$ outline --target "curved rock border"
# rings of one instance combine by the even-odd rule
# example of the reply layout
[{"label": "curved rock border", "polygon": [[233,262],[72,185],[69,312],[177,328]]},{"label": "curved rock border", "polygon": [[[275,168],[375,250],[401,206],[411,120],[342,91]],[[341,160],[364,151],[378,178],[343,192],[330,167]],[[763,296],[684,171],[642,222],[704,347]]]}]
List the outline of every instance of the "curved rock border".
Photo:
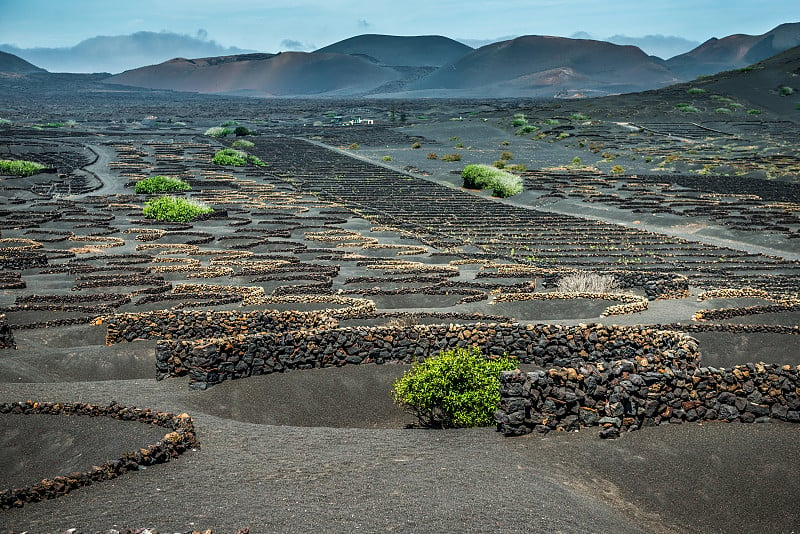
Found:
[{"label": "curved rock border", "polygon": [[648,306],[648,298],[640,296],[622,293],[567,293],[559,292],[525,293],[522,292],[518,293],[507,293],[495,295],[494,302],[504,302],[534,300],[561,300],[578,299],[601,300],[611,300],[621,302],[622,304],[609,306],[601,313],[601,317],[635,313],[647,310]]},{"label": "curved rock border", "polygon": [[159,442],[123,455],[118,459],[103,463],[86,472],[77,472],[44,480],[31,486],[0,491],[0,510],[23,506],[26,504],[59,497],[79,488],[115,478],[129,471],[136,470],[142,467],[170,461],[188,450],[199,448],[192,418],[185,413],[177,415],[169,413],[123,406],[113,402],[107,406],[78,403],[64,403],[36,402],[30,401],[0,404],[0,414],[14,414],[25,415],[38,414],[72,416],[106,417],[126,421],[135,421],[145,424],[161,426],[170,429]]}]

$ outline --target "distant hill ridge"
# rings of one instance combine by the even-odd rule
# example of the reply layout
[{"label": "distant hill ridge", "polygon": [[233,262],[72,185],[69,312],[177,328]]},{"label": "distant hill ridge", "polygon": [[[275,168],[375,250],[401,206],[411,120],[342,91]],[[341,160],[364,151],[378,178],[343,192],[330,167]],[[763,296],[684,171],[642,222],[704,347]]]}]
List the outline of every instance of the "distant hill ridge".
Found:
[{"label": "distant hill ridge", "polygon": [[800,23],[785,23],[761,35],[734,34],[720,39],[714,38],[710,39],[691,51],[669,59],[665,63],[668,68],[686,79],[691,79],[701,75],[708,75],[723,71],[741,68],[768,58],[793,47],[800,45]]},{"label": "distant hill ridge", "polygon": [[708,74],[739,68],[786,50],[794,43],[800,44],[800,23],[788,23],[759,36],[737,35],[707,41],[690,52],[665,61],[646,54],[636,47],[593,40],[531,35],[494,43],[475,49],[443,36],[394,36],[370,34],[353,37],[311,52],[251,53],[191,59],[177,58],[158,64],[130,70],[108,78],[107,83],[154,89],[259,96],[383,96],[395,98],[428,97],[587,97],[654,89],[695,78],[696,73]]},{"label": "distant hill ridge", "polygon": [[0,73],[13,74],[26,74],[46,72],[45,70],[38,67],[13,54],[4,52],[0,52]]},{"label": "distant hill ridge", "polygon": [[372,34],[365,34],[346,39],[315,51],[323,53],[336,53],[362,56],[368,58],[381,65],[388,66],[439,67],[454,61],[474,49],[468,46],[449,38],[441,36],[396,36]]}]

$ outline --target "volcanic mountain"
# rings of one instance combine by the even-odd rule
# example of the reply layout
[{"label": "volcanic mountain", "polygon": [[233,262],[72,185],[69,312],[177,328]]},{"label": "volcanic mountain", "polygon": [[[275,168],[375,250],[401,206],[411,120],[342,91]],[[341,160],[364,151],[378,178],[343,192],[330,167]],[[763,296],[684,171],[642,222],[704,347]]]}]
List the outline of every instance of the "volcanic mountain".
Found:
[{"label": "volcanic mountain", "polygon": [[780,25],[764,34],[758,35],[735,34],[720,39],[712,38],[689,52],[673,57],[665,62],[668,68],[686,79],[692,79],[700,75],[710,75],[718,72],[742,68],[775,55],[790,48],[800,45],[800,23],[789,23]]},{"label": "volcanic mountain", "polygon": [[510,40],[491,44],[472,51],[456,61],[439,69],[411,86],[415,90],[426,92],[431,90],[446,89],[457,93],[461,96],[500,96],[504,97],[527,96],[541,97],[587,95],[593,96],[658,88],[680,80],[659,62],[636,47],[616,45],[602,41],[542,36],[525,36]]},{"label": "volcanic mountain", "polygon": [[276,54],[251,54],[195,59],[178,58],[159,64],[126,71],[107,79],[106,83],[158,89],[207,93],[218,93],[260,96],[310,96],[314,95],[341,96],[362,94],[401,77],[396,71],[376,64],[363,58],[344,54],[324,53],[287,52]]},{"label": "volcanic mountain", "polygon": [[690,85],[707,90],[707,94],[720,94],[746,103],[754,108],[771,111],[787,119],[800,122],[800,70],[800,45],[740,70],[725,71],[694,82]]},{"label": "volcanic mountain", "polygon": [[0,52],[0,73],[7,74],[26,74],[47,72],[45,70],[34,65],[15,55],[4,52]]},{"label": "volcanic mountain", "polygon": [[381,65],[390,66],[425,67],[438,67],[453,62],[474,49],[457,41],[441,36],[397,36],[369,34],[348,38],[315,51],[319,53],[337,53],[361,56]]}]

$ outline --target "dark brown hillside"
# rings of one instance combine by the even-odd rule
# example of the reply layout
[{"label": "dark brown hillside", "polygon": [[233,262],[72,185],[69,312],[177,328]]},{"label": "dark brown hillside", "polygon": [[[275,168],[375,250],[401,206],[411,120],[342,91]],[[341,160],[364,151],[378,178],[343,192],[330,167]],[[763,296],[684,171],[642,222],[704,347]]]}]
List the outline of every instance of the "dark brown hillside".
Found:
[{"label": "dark brown hillside", "polygon": [[525,36],[512,40],[491,44],[476,50],[424,78],[414,85],[413,89],[465,89],[496,96],[553,96],[564,90],[580,90],[603,94],[634,91],[661,87],[678,81],[676,76],[636,47],[616,45],[600,41],[541,36]]},{"label": "dark brown hillside", "polygon": [[317,50],[316,52],[336,53],[365,56],[382,65],[393,66],[408,66],[421,67],[440,66],[453,62],[473,50],[471,47],[443,36],[398,36],[367,34],[346,39]]},{"label": "dark brown hillside", "polygon": [[0,51],[0,73],[11,74],[26,74],[42,72],[47,72],[15,55]]},{"label": "dark brown hillside", "polygon": [[237,93],[261,96],[335,94],[339,95],[360,94],[400,77],[394,70],[378,66],[362,58],[340,54],[289,52],[275,55],[267,54],[255,54],[186,60],[180,57],[161,64],[134,69],[109,78],[105,83],[160,89],[206,93]]},{"label": "dark brown hillside", "polygon": [[708,75],[723,71],[741,68],[765,59],[790,48],[800,45],[800,23],[785,23],[762,35],[735,34],[720,39],[714,38],[710,39],[693,50],[665,61],[668,68],[687,79],[691,79],[701,75]]}]

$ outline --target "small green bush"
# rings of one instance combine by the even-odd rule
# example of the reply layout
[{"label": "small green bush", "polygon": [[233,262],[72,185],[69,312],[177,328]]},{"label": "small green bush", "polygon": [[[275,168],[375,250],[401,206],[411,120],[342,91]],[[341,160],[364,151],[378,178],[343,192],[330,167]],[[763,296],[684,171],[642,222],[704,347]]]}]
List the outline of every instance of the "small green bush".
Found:
[{"label": "small green bush", "polygon": [[699,109],[691,105],[687,104],[677,104],[676,107],[679,111],[686,113],[696,113],[700,111]]},{"label": "small green bush", "polygon": [[696,95],[705,94],[707,91],[705,89],[692,87],[687,90],[688,95],[689,94]]},{"label": "small green bush", "polygon": [[230,148],[226,148],[216,152],[212,160],[213,164],[228,166],[245,166],[247,162],[247,153],[243,151]]},{"label": "small green bush", "polygon": [[580,157],[577,156],[573,158],[571,163],[575,166],[579,166],[582,165],[582,161]]},{"label": "small green bush", "polygon": [[23,160],[0,160],[0,174],[12,175],[22,177],[30,176],[46,168],[45,166],[35,162]]},{"label": "small green bush", "polygon": [[496,168],[501,169],[505,168],[506,164],[506,161],[504,160],[497,160],[492,163],[492,166]]},{"label": "small green bush", "polygon": [[528,120],[523,117],[513,118],[512,125],[513,127],[517,128],[528,125]]},{"label": "small green bush", "polygon": [[560,123],[561,122],[557,119],[546,119],[544,122],[545,125],[559,125]]},{"label": "small green bush", "polygon": [[787,96],[792,95],[795,91],[792,87],[788,86],[781,86],[779,89],[779,94],[782,96]]},{"label": "small green bush", "polygon": [[500,399],[499,372],[516,369],[517,361],[507,356],[491,359],[485,358],[477,347],[446,350],[419,363],[414,364],[412,369],[394,382],[392,394],[394,402],[408,412],[416,416],[421,426],[436,428],[465,428],[491,425]]},{"label": "small green bush", "polygon": [[226,127],[237,126],[238,124],[236,121],[232,120],[227,120],[221,124],[222,127]]},{"label": "small green bush", "polygon": [[730,114],[731,112],[731,110],[727,108],[718,108],[714,110],[714,112],[720,114]]},{"label": "small green bush", "polygon": [[421,143],[419,142],[414,142],[411,146],[412,149],[420,149],[421,147]]},{"label": "small green bush", "polygon": [[177,178],[159,175],[138,181],[135,185],[135,192],[138,194],[147,194],[171,192],[179,192],[191,190],[191,186],[186,182]]},{"label": "small green bush", "polygon": [[590,119],[587,115],[580,113],[577,113],[570,115],[570,119],[572,120],[576,120],[585,121]]},{"label": "small green bush", "polygon": [[349,145],[348,144],[348,149],[355,150],[357,150],[361,148],[359,144],[354,142]]},{"label": "small green bush", "polygon": [[438,159],[438,155],[436,153],[432,152],[427,154],[426,158],[430,160],[434,160]]},{"label": "small green bush", "polygon": [[151,199],[146,202],[142,213],[145,217],[160,220],[172,222],[188,222],[201,215],[212,213],[214,210],[203,203],[189,199],[171,196],[163,196]]},{"label": "small green bush", "polygon": [[513,153],[509,151],[503,151],[501,154],[500,159],[503,160],[507,161],[513,159]]},{"label": "small green bush", "polygon": [[234,132],[229,128],[216,126],[209,128],[205,131],[205,135],[216,138],[222,138]]},{"label": "small green bush", "polygon": [[464,167],[462,173],[463,187],[470,189],[492,189],[495,197],[505,198],[519,193],[523,191],[522,179],[510,173],[487,165],[471,164]]},{"label": "small green bush", "polygon": [[757,115],[762,114],[762,111],[758,109],[749,109],[747,112],[747,114],[753,115]]},{"label": "small green bush", "polygon": [[614,165],[610,170],[611,173],[614,174],[620,174],[624,173],[624,169],[623,167],[619,165]]},{"label": "small green bush", "polygon": [[392,161],[392,157],[388,155],[383,155],[381,159],[385,162],[390,162]]},{"label": "small green bush", "polygon": [[516,130],[515,135],[525,135],[534,132],[538,130],[538,127],[531,125],[526,125]]},{"label": "small green bush", "polygon": [[462,158],[461,154],[457,153],[452,153],[454,154],[446,154],[441,157],[442,162],[443,161],[450,162],[460,161]]},{"label": "small green bush", "polygon": [[507,164],[504,168],[509,171],[512,172],[523,172],[527,170],[527,169],[526,165],[522,164]]},{"label": "small green bush", "polygon": [[237,148],[251,148],[255,146],[255,144],[251,141],[242,139],[238,139],[232,143],[232,147]]},{"label": "small green bush", "polygon": [[234,135],[238,137],[247,136],[252,134],[252,131],[246,127],[242,126],[238,126],[233,130]]},{"label": "small green bush", "polygon": [[265,167],[268,165],[256,156],[252,155],[248,155],[247,158],[248,162],[259,167]]}]

